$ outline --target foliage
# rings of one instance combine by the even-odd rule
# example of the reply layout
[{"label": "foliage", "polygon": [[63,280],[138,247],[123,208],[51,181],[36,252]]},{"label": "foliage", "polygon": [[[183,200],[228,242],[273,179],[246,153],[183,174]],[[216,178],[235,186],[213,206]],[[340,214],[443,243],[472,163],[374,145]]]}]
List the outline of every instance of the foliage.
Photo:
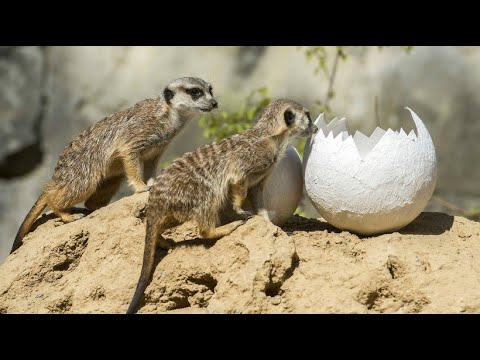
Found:
[{"label": "foliage", "polygon": [[308,216],[307,215],[302,205],[300,203],[300,206],[295,210],[294,215],[298,215],[304,217]]},{"label": "foliage", "polygon": [[204,137],[214,141],[218,141],[234,134],[242,132],[253,126],[254,121],[263,110],[271,101],[271,99],[268,95],[268,90],[265,86],[250,92],[246,99],[241,104],[238,111],[230,112],[223,111],[219,113],[212,113],[202,116],[199,121],[200,127],[204,129],[203,132]]},{"label": "foliage", "polygon": [[304,51],[307,61],[314,60],[316,63],[315,74],[322,72],[325,77],[328,81],[328,86],[324,98],[316,100],[315,104],[319,113],[329,113],[332,111],[328,103],[335,97],[335,92],[333,87],[338,67],[340,61],[345,61],[347,58],[346,48],[343,46],[337,46],[335,49],[335,53],[333,61],[329,67],[328,62],[328,53],[324,46],[308,46]]}]

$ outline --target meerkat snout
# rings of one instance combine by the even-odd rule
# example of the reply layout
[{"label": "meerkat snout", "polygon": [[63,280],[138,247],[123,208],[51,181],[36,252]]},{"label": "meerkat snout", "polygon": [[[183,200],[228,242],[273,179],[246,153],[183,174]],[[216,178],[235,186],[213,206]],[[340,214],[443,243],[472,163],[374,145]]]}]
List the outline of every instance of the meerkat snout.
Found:
[{"label": "meerkat snout", "polygon": [[312,122],[309,111],[307,111],[306,110],[305,115],[308,119],[308,129],[309,135],[308,133],[307,137],[312,135],[318,132],[318,127]]}]

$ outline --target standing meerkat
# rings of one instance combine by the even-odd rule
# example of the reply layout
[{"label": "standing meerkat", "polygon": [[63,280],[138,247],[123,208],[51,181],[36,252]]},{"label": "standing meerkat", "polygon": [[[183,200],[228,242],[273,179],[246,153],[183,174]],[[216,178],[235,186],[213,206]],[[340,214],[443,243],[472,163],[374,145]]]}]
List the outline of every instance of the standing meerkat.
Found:
[{"label": "standing meerkat", "polygon": [[47,206],[66,223],[79,219],[85,215],[72,213],[73,206],[84,201],[87,209],[93,211],[107,205],[119,188],[125,177],[136,192],[147,191],[153,182],[158,161],[169,143],[187,122],[202,112],[208,112],[219,106],[209,83],[199,78],[186,77],[175,80],[166,86],[161,96],[141,101],[129,108],[106,117],[83,132],[66,147],[59,159],[51,179],[21,225],[13,244],[11,253],[21,246],[23,237],[28,233],[33,223]]},{"label": "standing meerkat", "polygon": [[[185,154],[169,165],[156,179],[151,190],[147,206],[146,233],[143,263],[140,277],[127,313],[134,313],[150,279],[154,262],[156,245],[167,250],[172,246],[162,237],[162,233],[169,228],[190,220],[196,221],[201,237],[208,239],[218,239],[229,234],[246,221],[252,214],[241,208],[249,190],[251,198],[258,215],[268,219],[268,213],[263,204],[262,188],[265,180],[277,162],[282,158],[291,140],[299,136],[308,137],[318,130],[311,120],[308,110],[298,103],[288,100],[276,100],[266,107],[261,117],[254,127],[244,132]],[[220,211],[229,200],[232,204],[234,212],[244,219],[218,227]]]}]

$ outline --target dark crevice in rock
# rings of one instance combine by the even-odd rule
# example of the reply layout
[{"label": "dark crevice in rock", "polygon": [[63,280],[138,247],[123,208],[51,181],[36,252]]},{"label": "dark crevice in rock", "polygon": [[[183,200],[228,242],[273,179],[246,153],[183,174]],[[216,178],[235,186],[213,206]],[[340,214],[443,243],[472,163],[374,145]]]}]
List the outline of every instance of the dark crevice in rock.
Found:
[{"label": "dark crevice in rock", "polygon": [[[168,311],[192,307],[204,308],[208,306],[209,301],[214,292],[217,285],[217,281],[210,273],[197,273],[189,276],[185,279],[184,286],[175,289],[174,291],[170,292],[165,288],[161,289],[159,293],[145,293],[139,301],[138,310],[149,304],[157,304],[162,303],[166,310]],[[165,294],[168,299],[164,300]]]},{"label": "dark crevice in rock", "polygon": [[394,267],[391,263],[387,263],[387,268],[393,280],[394,278],[395,280],[395,271]]},{"label": "dark crevice in rock", "polygon": [[188,299],[188,294],[183,295],[185,296],[180,296],[171,298],[170,301],[171,301],[175,304],[169,309],[172,310],[180,309],[184,308],[191,307],[191,305]]},{"label": "dark crevice in rock", "polygon": [[50,313],[65,313],[70,310],[73,304],[72,297],[71,293],[69,295],[50,304],[47,308],[48,309]]},{"label": "dark crevice in rock", "polygon": [[53,250],[52,255],[53,259],[59,259],[60,261],[53,265],[52,268],[55,271],[64,271],[71,270],[75,269],[78,265],[83,254],[88,244],[89,233],[82,231],[74,236],[72,236],[68,242],[58,247]]},{"label": "dark crevice in rock", "polygon": [[136,210],[135,209],[134,216],[137,218],[142,220],[142,221],[146,219],[147,213],[147,204],[144,205],[144,206]]},{"label": "dark crevice in rock", "polygon": [[373,291],[369,293],[368,292],[367,298],[365,304],[368,310],[370,310],[374,308],[376,304],[376,301],[379,299],[380,295],[378,291]]},{"label": "dark crevice in rock", "polygon": [[371,290],[363,291],[359,294],[358,301],[362,304],[366,306],[367,310],[371,310],[383,312],[383,310],[380,310],[383,302],[387,299],[395,299],[395,297],[389,289],[388,287],[381,287]]},{"label": "dark crevice in rock", "polygon": [[207,289],[213,291],[211,292],[215,292],[215,288],[217,285],[217,280],[213,278],[210,274],[203,274],[202,276],[198,277],[190,277],[186,280],[195,284],[205,286]]},{"label": "dark crevice in rock", "polygon": [[290,268],[285,271],[284,275],[280,281],[273,281],[271,275],[268,283],[267,283],[265,287],[265,294],[270,297],[274,297],[280,294],[281,290],[281,286],[285,283],[285,281],[292,277],[295,271],[299,266],[300,260],[297,253],[295,251],[292,256],[292,260]]},{"label": "dark crevice in rock", "polygon": [[[43,55],[43,67],[41,76],[40,93],[40,104],[38,113],[33,124],[33,132],[35,135],[35,141],[32,143],[14,152],[7,155],[0,163],[0,178],[10,179],[13,178],[23,176],[33,171],[42,163],[44,155],[41,132],[42,125],[48,104],[48,97],[46,94],[46,86],[48,73],[47,54],[46,55],[47,47],[40,47]],[[3,49],[6,53],[7,58],[11,48]],[[25,104],[25,106],[29,106],[29,104]]]},{"label": "dark crevice in rock", "polygon": [[292,259],[291,266],[285,273],[283,281],[284,282],[293,276],[293,275],[295,271],[299,266],[300,262],[300,260],[297,253],[295,251],[292,257]]}]

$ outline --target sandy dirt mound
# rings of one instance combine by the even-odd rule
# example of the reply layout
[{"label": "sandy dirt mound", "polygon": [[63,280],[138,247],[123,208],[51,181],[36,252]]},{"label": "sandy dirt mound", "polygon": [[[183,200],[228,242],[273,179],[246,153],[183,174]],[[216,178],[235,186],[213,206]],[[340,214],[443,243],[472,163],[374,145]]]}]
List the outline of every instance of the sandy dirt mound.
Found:
[{"label": "sandy dirt mound", "polygon": [[[188,223],[171,230],[164,235],[178,244],[170,253],[159,249],[152,281],[146,291],[138,313],[443,313],[480,312],[480,224],[460,217],[453,217],[439,213],[423,213],[411,224],[399,232],[372,237],[361,237],[337,230],[323,221],[295,216],[281,229],[258,217],[254,217],[230,235],[215,242],[198,238],[196,227]],[[8,258],[0,268],[0,313],[125,313],[140,273],[145,229],[145,204],[149,194],[139,194],[122,199],[74,223],[64,224],[50,213],[37,220],[37,228],[24,239],[24,245]]]}]

